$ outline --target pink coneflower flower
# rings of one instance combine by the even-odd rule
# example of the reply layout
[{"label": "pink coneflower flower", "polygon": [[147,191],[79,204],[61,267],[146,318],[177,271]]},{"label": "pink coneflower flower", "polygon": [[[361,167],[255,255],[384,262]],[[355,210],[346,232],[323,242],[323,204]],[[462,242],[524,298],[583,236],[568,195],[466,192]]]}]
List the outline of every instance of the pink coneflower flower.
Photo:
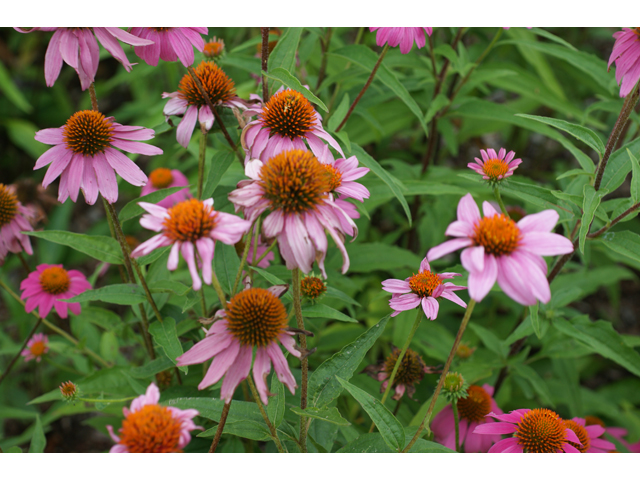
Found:
[{"label": "pink coneflower flower", "polygon": [[202,268],[202,276],[206,284],[212,285],[212,264],[216,239],[230,245],[237,243],[252,224],[234,215],[215,211],[213,207],[213,198],[202,201],[190,198],[168,209],[151,203],[139,202],[139,205],[149,213],[142,216],[140,223],[145,228],[161,233],[141,244],[131,253],[135,257],[146,255],[161,247],[172,245],[167,266],[168,270],[177,270],[180,252],[187,263],[193,282],[193,290],[199,290],[202,285],[198,268]]},{"label": "pink coneflower flower", "polygon": [[587,427],[592,426],[598,426],[604,428],[604,432],[610,435],[629,449],[630,452],[635,453],[640,453],[640,442],[630,445],[624,437],[626,437],[628,433],[627,429],[620,427],[607,427],[603,421],[599,418],[595,416],[587,415],[585,418],[585,424]]},{"label": "pink coneflower flower", "polygon": [[224,54],[225,46],[224,40],[222,38],[218,38],[214,36],[204,45],[203,53],[207,58],[216,59],[220,57]]},{"label": "pink coneflower flower", "polygon": [[80,303],[68,303],[59,300],[69,299],[83,292],[92,288],[84,275],[76,270],[65,270],[62,265],[55,265],[41,264],[22,281],[20,287],[22,291],[21,299],[26,300],[25,309],[28,314],[38,306],[40,317],[45,318],[54,306],[60,318],[67,318],[69,309],[74,315],[80,315],[81,311]]},{"label": "pink coneflower flower", "polygon": [[341,225],[341,218],[347,221],[356,235],[357,229],[354,223],[334,201],[330,192],[330,178],[323,166],[311,152],[296,149],[282,152],[263,164],[260,160],[251,160],[246,164],[245,173],[251,180],[240,181],[237,189],[229,193],[229,199],[235,206],[237,211],[242,210],[246,218],[252,222],[264,212],[269,211],[263,222],[263,234],[268,238],[277,238],[281,254],[289,269],[298,268],[306,274],[310,272],[315,259],[326,279],[324,261],[328,245],[325,230],[332,236],[343,257],[342,273],[346,273],[349,266],[348,254],[344,246],[344,230]]},{"label": "pink coneflower flower", "polygon": [[604,439],[598,437],[605,433],[605,428],[599,425],[591,425],[587,426],[585,419],[577,417],[564,421],[564,425],[575,433],[581,444],[571,444],[582,453],[607,453],[617,448],[614,444]]},{"label": "pink coneflower flower", "polygon": [[83,27],[77,28],[55,27],[38,27],[30,29],[15,28],[22,33],[28,33],[38,30],[55,32],[50,40],[45,57],[45,80],[48,87],[53,86],[60,73],[63,61],[75,69],[79,76],[82,90],[86,90],[95,81],[99,60],[99,47],[96,38],[111,55],[122,64],[127,71],[131,71],[133,65],[128,60],[118,40],[130,45],[138,46],[151,45],[152,41],[139,38],[119,28],[113,27]]},{"label": "pink coneflower flower", "polygon": [[132,153],[147,155],[156,155],[164,153],[157,147],[136,141],[153,139],[155,132],[151,129],[135,126],[125,126],[115,122],[113,117],[106,117],[101,113],[90,109],[74,113],[64,126],[37,131],[34,138],[42,143],[54,146],[37,159],[34,170],[51,164],[43,180],[43,187],[47,187],[59,176],[61,177],[58,198],[61,203],[70,197],[76,203],[81,188],[88,204],[93,205],[97,199],[99,192],[110,203],[115,203],[118,197],[118,189],[115,173],[119,174],[124,180],[136,186],[146,185],[147,178],[140,168],[116,148]]},{"label": "pink coneflower flower", "polygon": [[625,97],[630,93],[637,83],[640,78],[640,28],[637,27],[632,29],[624,28],[620,31],[614,33],[613,36],[616,39],[608,64],[609,69],[614,61],[616,65],[616,80],[620,87],[620,97]]},{"label": "pink coneflower flower", "polygon": [[387,44],[392,47],[400,46],[400,50],[402,54],[406,54],[410,52],[413,46],[414,40],[418,50],[426,45],[425,31],[430,37],[432,34],[432,27],[368,27],[371,32],[377,31],[376,38],[376,44],[381,47]]},{"label": "pink coneflower flower", "polygon": [[500,422],[479,424],[472,433],[493,435],[512,434],[509,438],[498,441],[489,449],[489,453],[581,453],[574,445],[580,446],[581,442],[574,432],[564,424],[562,419],[553,410],[543,409],[520,409],[512,411],[508,414],[502,414],[488,413]]},{"label": "pink coneflower flower", "polygon": [[115,435],[111,425],[106,425],[111,438],[117,443],[110,449],[110,453],[179,453],[191,440],[190,431],[203,428],[195,425],[192,419],[200,413],[194,409],[181,410],[174,407],[166,407],[159,405],[160,393],[158,387],[151,383],[145,393],[132,401],[130,409],[124,406],[123,411],[125,418],[122,423],[122,427],[118,430],[120,436]]},{"label": "pink coneflower flower", "polygon": [[493,184],[497,183],[507,177],[512,176],[514,171],[522,161],[521,159],[514,159],[515,151],[510,151],[507,155],[505,149],[502,147],[497,155],[494,149],[489,148],[487,151],[480,149],[482,160],[475,158],[476,163],[468,163],[467,166],[482,176],[486,180]]},{"label": "pink coneflower flower", "polygon": [[[176,92],[162,94],[162,98],[170,98],[163,111],[166,116],[175,115],[184,115],[176,131],[178,143],[186,149],[192,136],[196,120],[208,131],[212,128],[214,121],[214,115],[190,73],[186,73],[182,79]],[[208,96],[211,103],[214,107],[220,105],[232,108],[246,108],[246,103],[236,96],[234,82],[212,61],[202,61],[194,70]]]},{"label": "pink coneflower flower", "polygon": [[8,252],[18,253],[23,250],[28,254],[32,256],[33,252],[29,237],[21,232],[26,231],[32,231],[33,227],[27,219],[33,216],[33,211],[20,203],[12,188],[0,183],[0,265],[2,264]]},{"label": "pink coneflower flower", "polygon": [[467,305],[453,292],[467,288],[463,286],[457,286],[450,282],[446,283],[442,281],[461,275],[457,273],[445,273],[437,274],[431,271],[429,263],[425,257],[420,264],[419,273],[405,279],[406,280],[389,279],[382,282],[383,290],[393,294],[388,304],[394,311],[390,316],[396,316],[402,311],[414,309],[421,305],[426,317],[434,321],[437,317],[439,308],[438,297],[445,298],[465,308]]},{"label": "pink coneflower flower", "polygon": [[171,62],[178,60],[186,67],[192,66],[194,59],[193,46],[202,53],[204,46],[204,41],[200,34],[208,34],[208,27],[133,27],[130,33],[135,36],[153,42],[152,44],[144,46],[136,46],[134,49],[136,55],[152,66],[157,66],[160,59]]},{"label": "pink coneflower flower", "polygon": [[[172,170],[165,168],[157,168],[150,173],[147,184],[142,187],[141,196],[144,196],[156,191],[167,188],[183,186],[187,187],[189,182],[185,175],[176,169]],[[170,195],[156,204],[160,206],[167,208],[193,197],[187,188],[186,188]]]},{"label": "pink coneflower flower", "polygon": [[41,333],[36,333],[27,343],[26,348],[21,352],[21,356],[25,357],[25,361],[36,360],[37,362],[41,362],[43,355],[49,351],[48,342],[48,336]]},{"label": "pink coneflower flower", "polygon": [[457,220],[450,224],[444,234],[457,237],[429,250],[427,257],[430,261],[440,258],[458,249],[465,248],[461,255],[462,266],[469,271],[468,285],[470,298],[478,302],[485,297],[496,281],[508,296],[523,305],[534,305],[538,299],[545,304],[550,300],[550,289],[546,278],[547,266],[541,256],[565,254],[573,251],[572,242],[563,236],[551,232],[560,217],[555,210],[546,210],[536,214],[528,215],[516,223],[504,215],[498,213],[486,200],[483,204],[484,219],[480,217],[480,212],[470,193],[459,201],[457,212]]},{"label": "pink coneflower flower", "polygon": [[[492,445],[501,440],[501,435],[482,435],[474,433],[475,428],[481,424],[494,422],[493,418],[486,416],[490,413],[504,414],[498,407],[493,397],[494,388],[487,384],[482,386],[472,385],[467,388],[467,398],[461,398],[456,402],[459,416],[459,444],[464,446],[464,451],[468,453],[487,453]],[[452,405],[448,404],[434,418],[431,426],[435,441],[451,449],[455,449],[455,425]]]},{"label": "pink coneflower flower", "polygon": [[257,119],[248,123],[242,133],[243,143],[246,153],[245,164],[251,159],[259,159],[265,162],[284,151],[293,150],[307,150],[305,139],[314,154],[318,159],[324,154],[323,149],[325,145],[324,140],[344,157],[342,150],[339,145],[322,127],[322,119],[309,101],[301,93],[283,87],[264,104],[247,109],[244,115],[257,115]]},{"label": "pink coneflower flower", "polygon": [[225,309],[215,314],[218,319],[208,330],[204,338],[176,360],[178,366],[198,364],[213,358],[211,365],[198,387],[202,390],[216,383],[226,374],[221,389],[221,397],[227,404],[231,401],[235,389],[248,375],[251,368],[254,346],[257,352],[253,364],[253,377],[263,404],[268,404],[269,391],[266,382],[266,378],[270,371],[272,362],[279,380],[288,387],[291,393],[295,393],[296,383],[285,358],[279,346],[278,341],[294,356],[300,358],[301,352],[295,348],[294,332],[288,331],[288,317],[286,309],[279,298],[287,289],[286,285],[272,287],[268,289],[249,288],[235,295],[227,304]]}]

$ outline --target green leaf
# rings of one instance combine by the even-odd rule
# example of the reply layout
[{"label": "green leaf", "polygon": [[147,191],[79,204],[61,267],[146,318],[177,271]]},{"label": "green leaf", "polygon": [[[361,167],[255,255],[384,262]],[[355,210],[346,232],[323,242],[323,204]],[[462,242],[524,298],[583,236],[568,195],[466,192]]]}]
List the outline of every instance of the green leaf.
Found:
[{"label": "green leaf", "polygon": [[11,78],[9,73],[2,62],[0,62],[0,89],[4,94],[5,98],[15,105],[19,109],[26,113],[30,113],[33,109],[32,105],[28,101],[23,95],[19,88],[15,84]]},{"label": "green leaf", "polygon": [[119,352],[119,346],[118,339],[115,332],[111,331],[107,331],[102,334],[100,341],[100,347],[99,345],[100,355],[108,362],[115,362]]},{"label": "green leaf", "polygon": [[121,249],[117,241],[111,237],[101,236],[92,236],[62,231],[50,230],[48,231],[30,231],[25,233],[31,236],[40,238],[58,244],[68,246],[91,257],[101,261],[113,264],[123,264]]},{"label": "green leaf", "polygon": [[617,363],[636,376],[640,376],[640,354],[626,344],[623,337],[615,331],[609,322],[600,320],[595,322],[589,320],[588,316],[584,315],[573,318],[571,323],[563,319],[559,318],[554,319],[553,323],[556,328],[563,333],[576,339],[589,347],[595,352]]},{"label": "green leaf", "polygon": [[318,318],[333,319],[345,322],[352,323],[357,323],[358,321],[326,305],[322,304],[315,304],[303,308],[302,312],[305,317]]},{"label": "green leaf", "polygon": [[470,323],[469,326],[473,332],[477,335],[488,349],[492,351],[498,355],[502,358],[506,358],[508,351],[508,347],[491,331],[481,326],[476,323]]},{"label": "green leaf", "polygon": [[598,152],[601,157],[604,155],[605,147],[602,141],[598,135],[587,127],[582,126],[558,119],[533,115],[521,114],[517,114],[517,116],[530,119],[547,124],[566,132],[589,146]]},{"label": "green leaf", "polygon": [[439,111],[450,103],[449,98],[444,93],[440,93],[433,99],[429,105],[427,112],[425,116],[425,122],[427,123],[431,121],[432,119]]},{"label": "green leaf", "polygon": [[[183,354],[182,346],[178,338],[175,321],[173,318],[165,317],[162,322],[156,321],[149,326],[149,332],[157,343],[162,349],[167,357],[175,364],[177,363],[177,357]],[[187,366],[178,367],[183,373],[187,374]]]},{"label": "green leaf", "polygon": [[316,419],[338,425],[348,426],[351,423],[344,419],[336,407],[326,407],[322,408],[308,407],[303,410],[299,407],[290,407],[291,411],[297,415]]},{"label": "green leaf", "polygon": [[240,263],[237,253],[233,245],[227,245],[220,241],[217,241],[215,247],[215,252],[214,263],[215,273],[222,288],[226,294],[230,295],[232,291],[235,279]]},{"label": "green leaf", "polygon": [[135,305],[147,300],[143,288],[135,284],[118,284],[116,285],[110,285],[93,290],[88,290],[76,296],[69,299],[59,300],[70,303],[74,302],[101,301],[121,305]]},{"label": "green leaf", "polygon": [[387,445],[394,450],[399,451],[403,449],[405,444],[405,438],[403,426],[395,417],[381,402],[365,391],[336,376],[339,383],[351,394],[367,413],[375,424]]},{"label": "green leaf", "polygon": [[9,447],[11,448],[6,449],[5,453],[23,453],[23,451],[20,447],[16,446]]},{"label": "green leaf", "polygon": [[614,252],[615,252],[630,260],[632,265],[639,266],[636,268],[640,268],[640,235],[630,231],[614,232],[610,231],[599,237],[599,242]]},{"label": "green leaf", "polygon": [[[171,406],[182,409],[194,409],[198,410],[200,416],[214,421],[219,422],[224,405],[224,401],[218,398],[202,397],[182,397],[166,400],[161,400],[161,404],[165,406]],[[231,403],[227,422],[234,422],[246,420],[265,423],[258,408],[254,402],[247,402],[235,400]]]},{"label": "green leaf", "polygon": [[0,121],[0,125],[4,126],[9,137],[12,143],[24,150],[33,160],[37,159],[51,147],[35,140],[34,134],[39,128],[30,121],[18,118],[13,118]]},{"label": "green leaf", "polygon": [[633,155],[631,151],[627,148],[627,152],[631,160],[632,174],[631,186],[630,189],[631,197],[634,203],[638,203],[640,199],[640,165],[638,159]]},{"label": "green leaf", "polygon": [[[386,86],[405,104],[418,119],[426,135],[429,135],[422,111],[411,95],[390,69],[383,63],[379,66],[375,79],[379,80]],[[379,56],[365,45],[361,45],[351,44],[343,47],[335,51],[330,53],[330,55],[336,55],[345,58],[358,65],[368,72],[372,71],[378,61]]]},{"label": "green leaf", "polygon": [[143,208],[139,206],[138,202],[144,202],[156,204],[172,194],[180,191],[186,188],[188,191],[188,186],[184,186],[182,187],[173,187],[161,189],[141,197],[135,199],[129,202],[123,207],[118,215],[119,220],[123,222],[136,217],[145,213],[147,213]]},{"label": "green leaf", "polygon": [[170,293],[174,294],[178,296],[182,296],[192,289],[188,286],[180,282],[172,280],[159,280],[149,283],[148,286],[152,293]]},{"label": "green leaf", "polygon": [[223,152],[216,152],[213,157],[211,162],[211,166],[202,191],[202,198],[205,199],[211,198],[222,177],[233,162],[236,157],[233,152],[225,151]]},{"label": "green leaf", "polygon": [[522,363],[514,363],[512,367],[517,375],[521,377],[528,382],[538,395],[544,404],[554,407],[554,404],[548,387],[544,381],[533,368]]},{"label": "green leaf", "polygon": [[605,168],[601,184],[601,189],[606,189],[611,193],[620,187],[627,177],[628,173],[632,171],[632,163],[629,158],[629,151],[636,157],[640,156],[640,137],[625,145],[625,149],[621,148],[612,153]]},{"label": "green leaf", "polygon": [[30,445],[29,449],[29,453],[43,453],[46,446],[46,440],[40,415],[37,414]]},{"label": "green leaf", "polygon": [[317,408],[325,407],[339,396],[343,388],[337,380],[336,375],[348,381],[362,361],[366,353],[373,345],[377,339],[382,333],[390,317],[388,314],[378,323],[361,335],[353,342],[345,346],[337,353],[322,363],[313,373],[309,379],[308,390],[308,405]]},{"label": "green leaf", "polygon": [[396,246],[375,242],[373,243],[360,243],[347,245],[347,249],[350,257],[350,272],[361,273],[366,273],[378,270],[383,270],[393,272],[400,268],[418,268],[422,259],[413,253],[405,249]]},{"label": "green leaf", "polygon": [[130,373],[131,376],[138,379],[144,379],[173,367],[175,363],[170,359],[163,355],[149,362],[142,366],[138,367],[131,368]]},{"label": "green leaf", "polygon": [[351,304],[357,306],[361,306],[357,301],[352,298],[342,291],[336,288],[331,286],[327,286],[326,296],[330,298],[335,298],[340,300],[346,303]]},{"label": "green leaf", "polygon": [[[262,269],[258,267],[249,266],[250,270],[251,269],[267,280],[271,285],[282,285],[288,283],[274,275],[266,270]],[[291,292],[287,291],[282,297],[291,300],[293,299]]]},{"label": "green leaf", "polygon": [[267,412],[269,418],[276,428],[281,424],[284,418],[285,408],[285,389],[283,384],[278,379],[276,374],[272,374],[270,391],[276,395],[270,397],[267,407]]},{"label": "green leaf", "polygon": [[608,192],[608,190],[604,189],[597,191],[590,184],[585,184],[583,188],[583,204],[582,206],[583,212],[579,234],[579,249],[581,253],[584,253],[584,248],[586,237],[589,232],[589,230],[597,209],[602,199]]},{"label": "green leaf", "polygon": [[570,413],[572,417],[576,416],[581,417],[584,415],[582,403],[582,399],[579,376],[578,363],[578,359],[554,358],[552,361],[554,369],[558,377],[563,382],[563,393],[565,393],[567,399],[566,404],[568,405]]},{"label": "green leaf", "polygon": [[[336,453],[390,453],[394,452],[384,441],[380,433],[376,432],[357,436],[346,445],[339,449]],[[428,441],[420,437],[409,452],[412,453],[455,453],[454,451],[434,442]],[[416,427],[410,427],[405,429],[405,438],[407,443],[415,433]]]},{"label": "green leaf", "polygon": [[536,304],[529,307],[530,317],[532,327],[536,335],[540,339],[541,337],[541,331],[540,322],[538,314],[539,307],[539,303],[536,302]]},{"label": "green leaf", "polygon": [[[269,56],[268,63],[268,68],[270,72],[279,67],[291,72],[295,68],[296,54],[303,29],[300,27],[290,27],[281,35]],[[273,93],[274,85],[275,81],[269,81],[269,91]]]},{"label": "green leaf", "polygon": [[327,123],[327,127],[330,131],[334,132],[346,115],[348,111],[350,104],[350,98],[348,94],[349,93],[345,93],[341,101],[330,117]]},{"label": "green leaf", "polygon": [[368,168],[380,178],[390,189],[401,204],[409,221],[410,226],[412,221],[410,210],[401,188],[401,182],[388,172],[375,160],[358,145],[352,143],[351,147],[353,155],[355,155],[360,163]]},{"label": "green leaf", "polygon": [[284,84],[285,86],[302,94],[306,99],[322,108],[326,112],[328,112],[326,105],[306,87],[302,85],[300,81],[287,70],[279,67],[266,72],[261,72],[269,78],[276,80]]}]

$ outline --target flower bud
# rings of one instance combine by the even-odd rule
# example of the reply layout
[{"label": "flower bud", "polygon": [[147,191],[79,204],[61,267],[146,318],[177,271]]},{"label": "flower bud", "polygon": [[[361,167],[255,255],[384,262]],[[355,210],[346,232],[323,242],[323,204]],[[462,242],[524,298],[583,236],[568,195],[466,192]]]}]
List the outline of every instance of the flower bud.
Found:
[{"label": "flower bud", "polygon": [[77,397],[79,393],[79,389],[76,384],[70,381],[62,383],[59,387],[60,391],[63,398],[68,401],[73,401]]}]

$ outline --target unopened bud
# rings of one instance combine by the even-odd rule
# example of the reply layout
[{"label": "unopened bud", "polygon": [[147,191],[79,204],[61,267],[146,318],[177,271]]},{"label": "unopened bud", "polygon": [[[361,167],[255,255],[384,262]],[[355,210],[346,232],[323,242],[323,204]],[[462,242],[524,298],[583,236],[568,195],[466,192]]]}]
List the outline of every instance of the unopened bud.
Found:
[{"label": "unopened bud", "polygon": [[470,357],[474,352],[476,349],[476,347],[471,347],[467,344],[465,343],[461,343],[458,347],[456,353],[457,356],[462,359],[466,359]]},{"label": "unopened bud", "polygon": [[68,381],[62,383],[59,387],[61,394],[64,399],[68,401],[72,401],[78,396],[79,390],[77,386],[72,381]]},{"label": "unopened bud", "polygon": [[313,301],[321,297],[327,290],[327,286],[321,278],[311,274],[311,275],[304,277],[301,282],[301,292],[303,296]]},{"label": "unopened bud", "polygon": [[213,37],[210,41],[205,44],[203,52],[206,57],[214,59],[219,58],[224,52],[225,45],[223,40]]},{"label": "unopened bud", "polygon": [[467,396],[467,388],[468,386],[462,375],[456,372],[449,372],[446,376],[444,381],[443,388],[443,392],[447,398],[451,401],[456,400],[456,401]]}]

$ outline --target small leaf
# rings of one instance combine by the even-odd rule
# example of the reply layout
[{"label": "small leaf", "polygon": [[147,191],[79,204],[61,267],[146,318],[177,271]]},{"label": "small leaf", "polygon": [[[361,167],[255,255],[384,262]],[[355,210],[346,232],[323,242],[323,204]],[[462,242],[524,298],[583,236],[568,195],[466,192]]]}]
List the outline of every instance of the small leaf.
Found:
[{"label": "small leaf", "polygon": [[25,113],[31,113],[33,107],[24,96],[19,88],[15,84],[6,68],[2,62],[0,62],[0,91],[4,92],[4,97]]},{"label": "small leaf", "polygon": [[226,294],[230,295],[233,288],[233,286],[240,263],[237,253],[233,245],[227,245],[220,241],[215,243],[215,252],[214,263],[215,273],[222,288]]},{"label": "small leaf", "polygon": [[583,195],[584,195],[582,208],[583,212],[579,234],[579,249],[581,253],[584,253],[584,247],[586,238],[597,209],[600,204],[602,197],[608,193],[608,190],[604,189],[597,191],[590,184],[585,184],[583,188]]},{"label": "small leaf", "polygon": [[502,358],[506,358],[508,351],[507,346],[491,331],[475,323],[470,323],[469,326],[474,333],[479,337],[487,348],[497,354]]},{"label": "small leaf", "polygon": [[43,430],[43,426],[41,420],[40,415],[37,414],[30,445],[29,449],[29,453],[43,453],[46,446],[46,438]]},{"label": "small leaf", "polygon": [[[162,323],[158,321],[153,322],[149,327],[149,332],[157,343],[162,349],[167,357],[175,364],[177,363],[177,357],[183,354],[183,350],[177,334],[175,320],[169,317],[165,317]],[[187,374],[187,366],[178,367],[183,373]]]},{"label": "small leaf", "polygon": [[101,301],[121,305],[135,305],[145,301],[146,297],[143,288],[135,284],[118,284],[116,285],[110,285],[93,290],[88,290],[70,299],[60,300],[69,303],[93,301]]},{"label": "small leaf", "polygon": [[302,312],[305,317],[333,319],[345,322],[352,323],[357,323],[357,320],[350,317],[326,305],[322,304],[316,304],[303,308]]},{"label": "small leaf", "polygon": [[270,392],[276,395],[269,398],[267,409],[268,416],[269,418],[276,428],[281,424],[284,418],[285,408],[285,391],[284,386],[278,379],[276,374],[272,374]]},{"label": "small leaf", "polygon": [[157,280],[159,281],[152,282],[147,285],[152,293],[170,293],[174,294],[178,296],[182,296],[192,289],[188,286],[180,282],[171,280]]},{"label": "small leaf", "polygon": [[326,407],[322,408],[308,407],[303,410],[299,407],[291,407],[291,411],[297,415],[316,419],[338,425],[346,426],[350,425],[350,422],[343,418],[336,407]]},{"label": "small leaf", "polygon": [[127,203],[122,209],[118,215],[119,220],[123,222],[136,217],[145,213],[147,213],[139,204],[139,202],[144,202],[156,204],[172,194],[180,191],[184,189],[188,190],[188,186],[184,186],[182,187],[176,187],[164,188],[135,199]]},{"label": "small leaf", "polygon": [[139,367],[133,367],[130,371],[130,375],[134,378],[140,379],[144,379],[173,367],[175,363],[167,357],[163,355]]},{"label": "small leaf", "polygon": [[107,331],[102,334],[99,348],[101,356],[108,362],[115,362],[119,352],[119,348],[118,339],[114,331]]},{"label": "small leaf", "polygon": [[632,173],[631,188],[630,186],[631,197],[634,203],[638,203],[640,199],[640,165],[637,158],[633,155],[631,151],[627,148],[627,152],[631,161]]},{"label": "small leaf", "polygon": [[211,198],[222,177],[233,162],[236,157],[233,152],[226,151],[222,152],[216,152],[213,157],[208,175],[202,191],[202,198],[205,199]]},{"label": "small leaf", "polygon": [[50,230],[48,231],[29,231],[25,233],[31,236],[40,238],[55,243],[67,246],[86,254],[95,259],[112,264],[123,264],[122,253],[118,243],[114,238],[103,236],[92,236],[62,231]]},{"label": "small leaf", "polygon": [[335,298],[340,300],[346,303],[351,304],[357,306],[361,306],[359,303],[342,291],[335,288],[331,286],[327,286],[326,296],[330,298]]},{"label": "small leaf", "polygon": [[518,375],[530,384],[539,396],[542,403],[554,407],[554,404],[548,387],[544,381],[533,368],[522,363],[514,363],[512,367]]},{"label": "small leaf", "polygon": [[630,263],[640,269],[640,236],[636,233],[629,231],[614,232],[608,231],[598,239],[602,244],[614,252],[621,255],[632,262]]},{"label": "small leaf", "polygon": [[[296,54],[303,29],[302,27],[288,27],[278,39],[276,45],[269,55],[268,64],[269,72],[279,67],[283,68],[288,71],[294,70],[296,59]],[[269,90],[273,95],[274,85],[274,81],[268,81]]]},{"label": "small leaf", "polygon": [[[269,272],[261,268],[257,267],[250,266],[249,268],[256,272],[266,280],[272,285],[283,285],[288,283]],[[282,298],[286,298],[290,300],[294,299],[293,298],[291,292],[287,291]]]},{"label": "small leaf", "polygon": [[261,72],[269,78],[282,82],[285,86],[302,94],[306,99],[322,108],[326,112],[328,112],[326,105],[306,87],[302,85],[300,81],[287,70],[283,68],[279,67],[272,70],[268,73],[266,72]]},{"label": "small leaf", "polygon": [[541,334],[540,322],[538,313],[539,307],[539,303],[534,304],[529,307],[530,317],[532,327],[536,335],[540,340]]},{"label": "small leaf", "polygon": [[350,104],[350,98],[348,94],[349,93],[345,93],[339,105],[333,112],[327,123],[327,127],[329,130],[334,132],[346,115],[348,111]]},{"label": "small leaf", "polygon": [[533,115],[521,114],[517,114],[517,116],[534,120],[552,126],[568,133],[597,151],[601,157],[604,155],[605,147],[599,136],[589,128],[558,119]]}]

